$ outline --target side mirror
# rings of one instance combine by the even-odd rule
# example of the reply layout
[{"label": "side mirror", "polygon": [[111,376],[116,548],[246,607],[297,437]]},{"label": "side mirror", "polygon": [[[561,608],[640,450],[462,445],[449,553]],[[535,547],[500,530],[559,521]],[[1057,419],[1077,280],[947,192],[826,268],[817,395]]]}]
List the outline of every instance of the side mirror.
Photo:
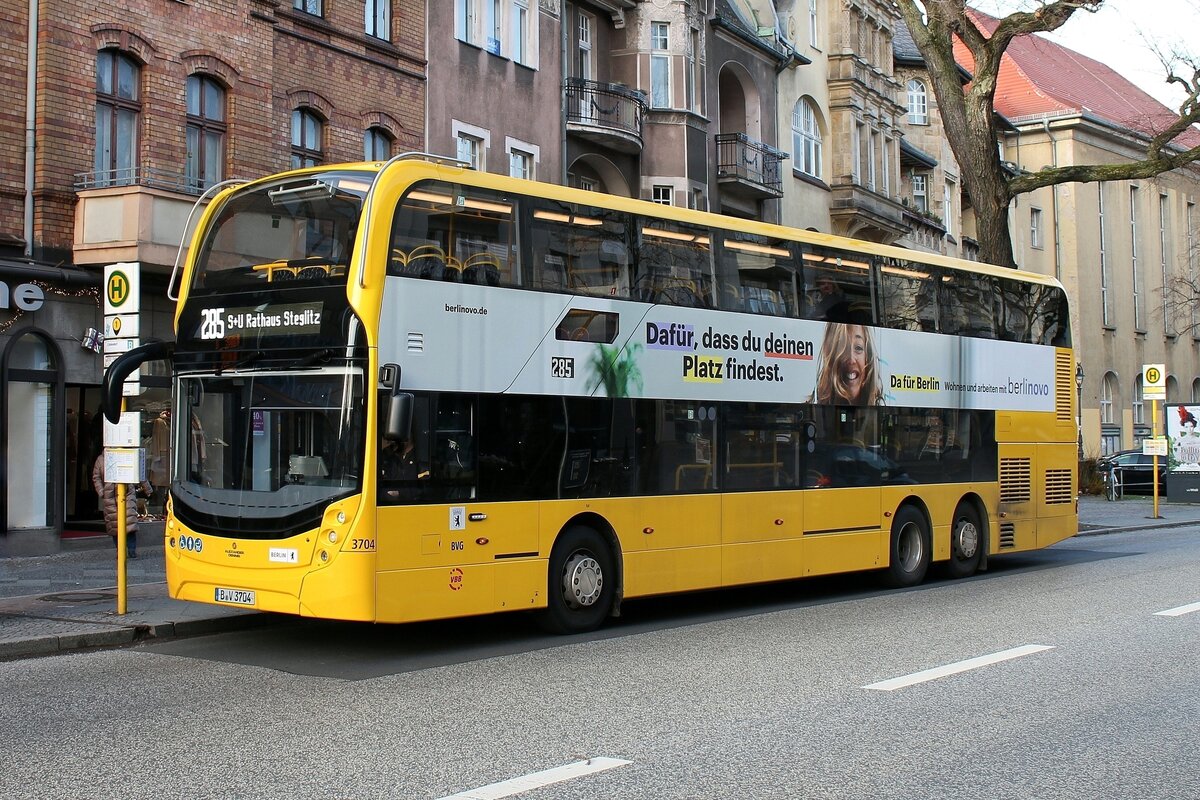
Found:
[{"label": "side mirror", "polygon": [[401,442],[408,441],[411,437],[411,429],[415,396],[411,393],[400,390],[400,369],[398,365],[389,363],[382,366],[380,372],[380,380],[390,392],[386,412],[383,434],[385,440]]},{"label": "side mirror", "polygon": [[389,400],[383,437],[387,440],[402,442],[407,441],[411,438],[412,421],[415,398],[412,393],[393,390]]}]

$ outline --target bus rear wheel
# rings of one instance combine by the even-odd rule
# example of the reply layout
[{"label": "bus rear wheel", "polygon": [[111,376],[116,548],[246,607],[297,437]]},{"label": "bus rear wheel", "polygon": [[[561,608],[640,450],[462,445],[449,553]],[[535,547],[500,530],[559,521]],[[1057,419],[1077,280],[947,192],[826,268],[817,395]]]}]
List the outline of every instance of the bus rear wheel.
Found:
[{"label": "bus rear wheel", "polygon": [[893,522],[891,536],[889,565],[884,574],[884,583],[894,588],[900,588],[914,586],[922,582],[928,570],[931,557],[929,527],[924,515],[910,504],[899,509]]},{"label": "bus rear wheel", "polygon": [[615,593],[616,576],[613,556],[605,539],[594,529],[584,526],[576,526],[566,530],[554,545],[549,561],[547,606],[540,619],[543,628],[553,633],[564,634],[585,632],[596,629],[611,612]]},{"label": "bus rear wheel", "polygon": [[965,503],[956,510],[951,532],[951,554],[946,570],[952,578],[962,578],[969,577],[977,571],[979,565],[984,544],[983,529],[976,510]]}]

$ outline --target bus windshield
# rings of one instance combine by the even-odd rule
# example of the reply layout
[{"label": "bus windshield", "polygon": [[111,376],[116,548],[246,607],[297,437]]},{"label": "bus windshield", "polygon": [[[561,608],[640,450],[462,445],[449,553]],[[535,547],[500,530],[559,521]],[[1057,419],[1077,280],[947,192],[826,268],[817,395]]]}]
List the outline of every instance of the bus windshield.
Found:
[{"label": "bus windshield", "polygon": [[295,373],[243,373],[236,375],[184,376],[180,378],[174,489],[177,513],[245,536],[283,534],[284,529],[315,525],[307,511],[318,515],[328,501],[350,494],[360,486],[362,453],[364,445],[362,372],[354,367]]},{"label": "bus windshield", "polygon": [[344,170],[308,174],[265,183],[233,195],[220,206],[199,248],[192,286],[199,289],[263,288],[264,284],[294,281],[344,284],[363,202],[373,177],[370,173]]}]

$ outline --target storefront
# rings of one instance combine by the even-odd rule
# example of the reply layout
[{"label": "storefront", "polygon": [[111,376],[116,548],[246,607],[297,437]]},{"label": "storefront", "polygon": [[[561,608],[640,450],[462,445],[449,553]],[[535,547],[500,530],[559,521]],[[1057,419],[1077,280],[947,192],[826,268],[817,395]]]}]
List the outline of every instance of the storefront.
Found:
[{"label": "storefront", "polygon": [[[0,479],[5,490],[0,493],[0,557],[54,553],[104,533],[103,519],[91,479],[92,468],[103,447],[101,400],[103,315],[100,298],[102,271],[52,267],[25,262],[0,260]],[[129,401],[129,408],[143,411],[142,443],[147,449],[147,466],[157,491],[143,510],[150,516],[161,514],[166,492],[169,437],[168,417],[161,416],[169,407],[169,380],[165,365],[153,365],[142,374],[143,393]],[[147,339],[171,337],[171,311],[164,297],[162,282],[143,282],[142,326]]]}]

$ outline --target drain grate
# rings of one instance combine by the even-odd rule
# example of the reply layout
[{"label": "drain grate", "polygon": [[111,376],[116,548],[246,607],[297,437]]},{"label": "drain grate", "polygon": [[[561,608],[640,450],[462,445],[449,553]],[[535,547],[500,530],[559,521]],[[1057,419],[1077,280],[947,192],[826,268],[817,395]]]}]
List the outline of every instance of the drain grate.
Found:
[{"label": "drain grate", "polygon": [[72,592],[68,593],[43,595],[38,599],[47,602],[56,602],[81,603],[112,599],[116,598],[116,592]]}]

